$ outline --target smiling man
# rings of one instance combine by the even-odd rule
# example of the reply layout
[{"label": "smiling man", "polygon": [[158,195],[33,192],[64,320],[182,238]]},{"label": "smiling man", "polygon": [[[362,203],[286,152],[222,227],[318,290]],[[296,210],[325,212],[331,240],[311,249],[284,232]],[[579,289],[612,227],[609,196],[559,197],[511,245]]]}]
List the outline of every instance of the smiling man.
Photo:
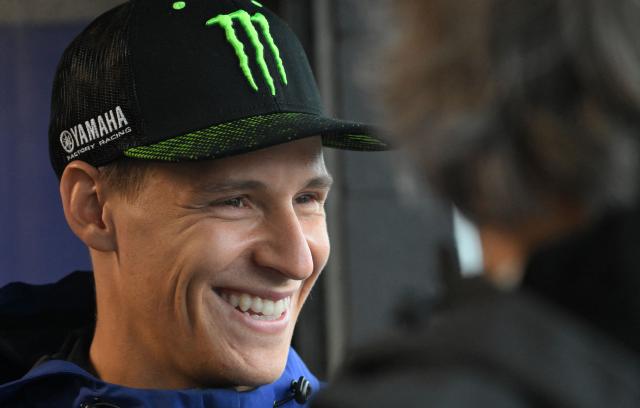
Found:
[{"label": "smiling man", "polygon": [[140,388],[181,388],[217,386],[256,386],[276,381],[283,371],[295,322],[305,300],[328,258],[329,248],[323,205],[332,182],[323,163],[320,137],[315,136],[225,159],[190,163],[149,165],[138,191],[127,197],[107,182],[100,184],[101,172],[79,160],[68,166],[61,186],[65,210],[70,227],[91,249],[97,289],[98,319],[90,354],[96,373],[105,381]]},{"label": "smiling man", "polygon": [[323,116],[316,85],[303,50],[289,27],[256,1],[176,1],[132,0],[100,16],[70,44],[60,62],[54,83],[49,143],[51,161],[58,178],[65,217],[72,231],[88,247],[94,268],[95,304],[88,275],[76,273],[54,285],[35,287],[14,284],[0,290],[0,316],[6,317],[0,330],[3,378],[15,380],[0,386],[1,407],[47,406],[66,407],[234,407],[302,404],[318,383],[289,345],[297,318],[330,253],[323,207],[332,182],[323,162],[322,146],[368,151],[385,150],[386,143],[370,135],[366,126]]}]

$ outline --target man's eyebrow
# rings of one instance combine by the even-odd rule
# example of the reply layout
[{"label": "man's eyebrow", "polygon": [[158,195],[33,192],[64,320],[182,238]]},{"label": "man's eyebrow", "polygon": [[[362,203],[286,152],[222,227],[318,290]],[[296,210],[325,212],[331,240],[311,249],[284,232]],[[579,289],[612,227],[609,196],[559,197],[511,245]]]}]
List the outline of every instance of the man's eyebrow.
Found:
[{"label": "man's eyebrow", "polygon": [[313,188],[328,189],[332,186],[333,182],[333,178],[328,174],[326,174],[321,176],[313,178],[308,182],[305,188]]},{"label": "man's eyebrow", "polygon": [[[198,191],[212,194],[233,191],[262,190],[267,189],[267,185],[261,181],[253,180],[227,180],[222,182],[205,183],[197,187]],[[307,183],[304,188],[310,188],[329,189],[333,183],[333,178],[328,174],[310,179]]]},{"label": "man's eyebrow", "polygon": [[251,190],[266,189],[266,185],[260,181],[254,180],[227,180],[223,182],[204,183],[196,188],[200,191],[207,193],[221,193],[230,191],[247,190]]}]

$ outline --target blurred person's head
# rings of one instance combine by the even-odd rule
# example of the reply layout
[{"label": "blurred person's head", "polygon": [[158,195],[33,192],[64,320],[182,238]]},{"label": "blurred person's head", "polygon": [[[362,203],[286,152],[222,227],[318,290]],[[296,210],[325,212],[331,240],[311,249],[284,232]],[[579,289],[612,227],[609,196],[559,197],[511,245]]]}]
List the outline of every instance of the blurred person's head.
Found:
[{"label": "blurred person's head", "polygon": [[432,188],[449,199],[478,226],[482,239],[487,271],[499,282],[502,269],[517,270],[528,254],[542,242],[564,234],[592,220],[609,207],[628,206],[634,202],[637,188],[637,140],[640,124],[640,4],[634,0],[609,1],[589,0],[462,0],[401,0],[394,3],[402,26],[393,55],[390,81],[385,89],[391,125],[396,135],[411,147],[420,172]]}]

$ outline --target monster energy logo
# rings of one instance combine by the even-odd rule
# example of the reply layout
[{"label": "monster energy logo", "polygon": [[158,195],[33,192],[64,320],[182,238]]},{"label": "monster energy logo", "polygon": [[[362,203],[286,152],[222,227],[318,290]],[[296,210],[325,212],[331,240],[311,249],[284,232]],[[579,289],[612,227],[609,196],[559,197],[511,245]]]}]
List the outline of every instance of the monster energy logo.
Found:
[{"label": "monster energy logo", "polygon": [[259,89],[255,81],[249,65],[249,58],[246,53],[244,44],[238,38],[235,32],[234,25],[234,20],[239,22],[256,51],[256,61],[270,90],[272,95],[276,95],[274,80],[270,73],[269,68],[265,59],[265,48],[262,43],[256,26],[262,31],[262,35],[272,54],[283,83],[287,85],[287,76],[279,50],[274,41],[270,33],[270,26],[265,16],[259,12],[251,15],[243,9],[238,11],[224,15],[219,15],[208,20],[205,24],[208,26],[219,25],[224,29],[228,42],[232,45],[239,60],[241,70],[247,79],[252,88],[256,91]]}]

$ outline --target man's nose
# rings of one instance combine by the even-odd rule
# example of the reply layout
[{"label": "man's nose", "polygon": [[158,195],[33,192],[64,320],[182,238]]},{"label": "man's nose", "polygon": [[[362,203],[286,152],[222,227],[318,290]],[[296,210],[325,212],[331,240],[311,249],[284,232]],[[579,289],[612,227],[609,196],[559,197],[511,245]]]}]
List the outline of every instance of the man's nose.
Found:
[{"label": "man's nose", "polygon": [[275,270],[291,279],[302,280],[312,275],[314,266],[312,252],[303,225],[292,207],[272,214],[265,218],[262,233],[264,234],[254,253],[255,262],[261,266]]}]

